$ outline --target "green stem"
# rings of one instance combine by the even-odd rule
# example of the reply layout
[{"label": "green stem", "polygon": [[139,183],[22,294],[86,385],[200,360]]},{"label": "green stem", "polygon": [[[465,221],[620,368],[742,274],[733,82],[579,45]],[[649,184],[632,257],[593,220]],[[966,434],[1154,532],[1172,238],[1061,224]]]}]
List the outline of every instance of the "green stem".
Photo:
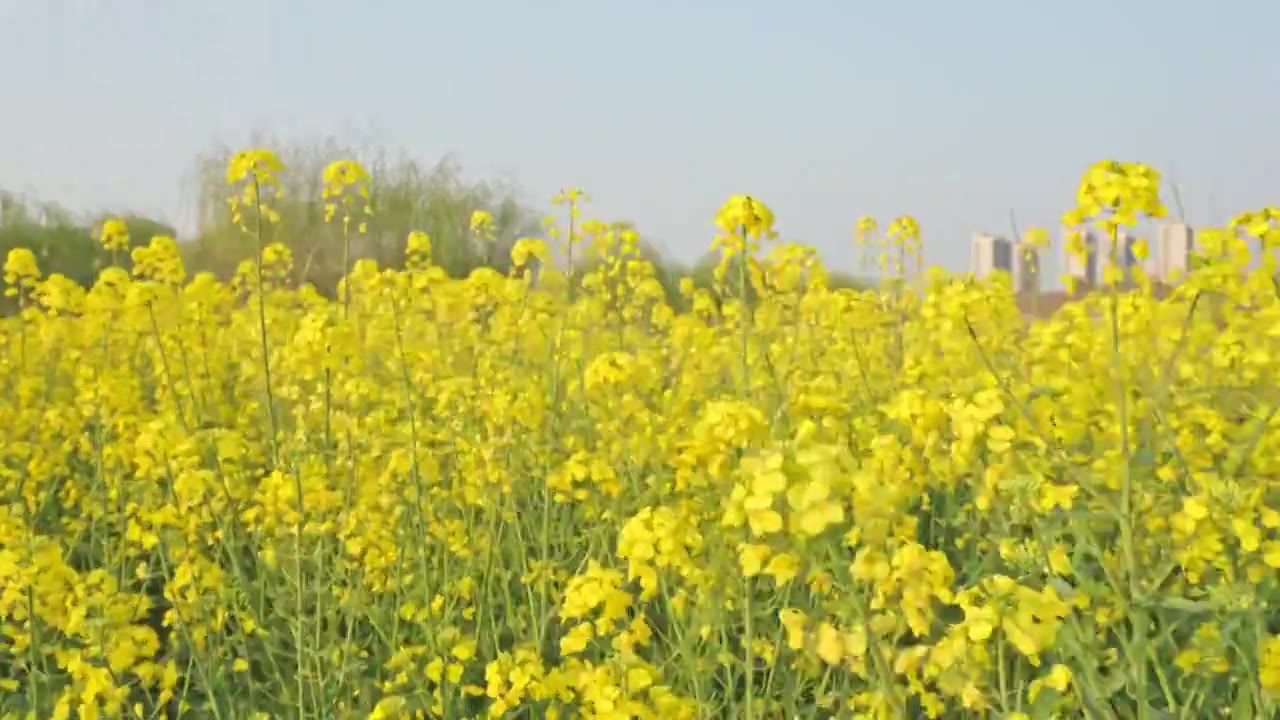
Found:
[{"label": "green stem", "polygon": [[740,304],[739,322],[741,327],[741,359],[742,371],[741,386],[744,399],[750,394],[750,368],[749,357],[750,311],[748,301],[747,268],[748,259],[749,239],[747,231],[744,227],[741,231],[742,248],[740,252],[738,265]]},{"label": "green stem", "polygon": [[279,461],[279,454],[277,432],[277,424],[271,374],[263,272],[264,252],[264,239],[262,217],[261,189],[258,178],[254,174],[253,179],[255,210],[255,235],[257,244],[256,265],[256,280],[258,315],[260,335],[260,349],[263,364],[265,387],[265,394],[270,433],[270,441],[273,468]]},{"label": "green stem", "polygon": [[754,677],[753,634],[752,601],[751,582],[750,578],[743,578],[743,609],[744,635],[743,644],[744,650],[745,700],[744,716],[745,720],[751,720],[755,717],[754,710]]},{"label": "green stem", "polygon": [[[1131,642],[1134,650],[1130,653],[1133,664],[1138,720],[1149,718],[1149,707],[1146,696],[1147,674],[1146,632],[1147,612],[1139,606],[1138,560],[1135,548],[1133,494],[1130,441],[1128,423],[1127,391],[1124,384],[1119,315],[1119,293],[1113,285],[1108,291],[1112,340],[1112,364],[1122,456],[1121,503],[1121,542],[1126,568],[1128,600],[1134,610]],[[1118,262],[1118,226],[1111,227],[1111,262]]]},{"label": "green stem", "polygon": [[164,347],[157,319],[155,313],[153,303],[147,301],[146,306],[162,367],[166,383],[173,395],[180,422],[185,430],[190,431],[185,408],[181,395],[173,377]]}]

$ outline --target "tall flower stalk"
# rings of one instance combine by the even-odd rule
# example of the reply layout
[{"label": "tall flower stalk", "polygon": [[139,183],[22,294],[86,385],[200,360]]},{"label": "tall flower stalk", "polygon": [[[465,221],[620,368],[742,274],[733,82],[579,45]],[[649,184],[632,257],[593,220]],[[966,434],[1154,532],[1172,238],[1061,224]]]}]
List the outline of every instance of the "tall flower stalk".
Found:
[{"label": "tall flower stalk", "polygon": [[1122,228],[1133,227],[1140,217],[1161,218],[1167,213],[1159,198],[1160,173],[1143,164],[1112,161],[1102,161],[1090,167],[1079,184],[1076,207],[1064,214],[1063,223],[1067,226],[1094,225],[1110,238],[1109,251],[1104,272],[1110,321],[1112,369],[1121,455],[1120,520],[1121,549],[1126,579],[1125,589],[1133,614],[1129,650],[1138,720],[1152,717],[1147,694],[1149,669],[1148,660],[1148,615],[1141,600],[1144,590],[1140,577],[1142,565],[1137,552],[1136,528],[1139,524],[1134,503],[1133,452],[1128,428],[1130,412],[1122,352],[1119,285],[1123,275],[1122,265],[1128,265],[1128,248],[1120,248]]}]

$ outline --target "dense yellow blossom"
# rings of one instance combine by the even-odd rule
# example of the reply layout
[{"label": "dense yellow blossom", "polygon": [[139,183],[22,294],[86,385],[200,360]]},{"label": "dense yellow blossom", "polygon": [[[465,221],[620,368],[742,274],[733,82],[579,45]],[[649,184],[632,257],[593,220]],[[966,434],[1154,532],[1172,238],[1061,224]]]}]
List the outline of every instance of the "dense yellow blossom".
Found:
[{"label": "dense yellow blossom", "polygon": [[[685,278],[670,300],[633,227],[585,217],[586,194],[571,188],[556,197],[566,216],[511,244],[509,274],[487,268],[453,279],[434,263],[426,229],[405,237],[403,270],[351,256],[336,301],[294,281],[292,252],[268,236],[283,165],[269,150],[248,150],[227,162],[233,216],[259,246],[229,280],[185,272],[178,243],[161,235],[131,249],[132,271],[108,266],[88,288],[42,271],[33,252],[16,248],[3,263],[7,315],[0,330],[0,716],[37,717],[705,718],[1207,717],[1227,707],[1234,717],[1273,717],[1280,701],[1280,644],[1273,616],[1280,589],[1280,398],[1271,386],[1280,366],[1280,311],[1272,259],[1280,213],[1266,207],[1199,234],[1197,267],[1160,298],[1139,281],[1085,296],[1041,320],[1023,317],[1007,279],[982,282],[920,267],[925,242],[915,219],[899,215],[878,238],[874,219],[857,220],[857,241],[882,255],[894,282],[879,290],[833,290],[814,248],[777,241],[774,213],[755,196],[733,196],[715,215],[720,263],[706,285]],[[1086,170],[1068,222],[1119,231],[1163,212],[1157,172],[1141,164],[1104,162]],[[372,177],[345,160],[324,171],[322,202],[346,222],[369,218]],[[494,218],[479,211],[468,226],[477,242],[497,240]],[[111,249],[131,248],[123,224],[103,227]],[[1027,252],[1047,246],[1047,232],[1028,231]],[[569,271],[554,268],[553,251],[568,255]],[[1077,235],[1067,250],[1091,251]]]}]

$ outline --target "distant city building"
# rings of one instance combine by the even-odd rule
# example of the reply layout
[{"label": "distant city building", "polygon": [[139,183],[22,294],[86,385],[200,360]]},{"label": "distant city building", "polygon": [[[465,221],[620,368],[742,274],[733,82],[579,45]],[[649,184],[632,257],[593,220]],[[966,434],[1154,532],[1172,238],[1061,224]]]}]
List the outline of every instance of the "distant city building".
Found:
[{"label": "distant city building", "polygon": [[1071,251],[1072,244],[1071,240],[1077,231],[1071,230],[1064,231],[1063,253],[1064,265],[1064,274],[1075,279],[1076,283],[1086,288],[1090,288],[1096,285],[1098,280],[1098,249],[1096,237],[1091,230],[1078,231],[1083,238],[1087,253],[1087,257],[1082,259]]},{"label": "distant city building", "polygon": [[1190,226],[1181,222],[1172,222],[1160,226],[1158,232],[1158,242],[1157,273],[1160,280],[1167,279],[1176,272],[1181,275],[1187,273],[1191,268],[1191,258],[1194,247],[1194,233]]},{"label": "distant city building", "polygon": [[988,277],[996,271],[1013,272],[1013,248],[1011,243],[1003,237],[984,233],[979,233],[974,235],[971,248],[971,269],[975,276],[980,279]]},{"label": "distant city building", "polygon": [[1134,249],[1137,238],[1124,229],[1119,229],[1114,238],[1107,238],[1107,256],[1109,260],[1113,260],[1122,268],[1126,270],[1138,264]]},{"label": "distant city building", "polygon": [[1040,288],[1040,278],[1041,272],[1039,250],[1033,247],[1021,247],[1014,250],[1012,275],[1014,291],[1018,293],[1034,292]]},{"label": "distant city building", "polygon": [[[1105,245],[1106,249],[1099,267],[1101,271],[1114,262],[1121,272],[1121,282],[1131,281],[1133,277],[1133,270],[1139,263],[1135,254],[1135,246],[1137,238],[1126,229],[1120,228],[1113,237],[1105,237]],[[1100,283],[1101,277],[1094,281]]]}]

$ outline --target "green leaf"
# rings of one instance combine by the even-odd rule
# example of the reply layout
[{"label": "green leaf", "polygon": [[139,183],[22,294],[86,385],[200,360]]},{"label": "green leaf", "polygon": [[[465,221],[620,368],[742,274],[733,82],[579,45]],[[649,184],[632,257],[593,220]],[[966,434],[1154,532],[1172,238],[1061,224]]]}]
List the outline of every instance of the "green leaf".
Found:
[{"label": "green leaf", "polygon": [[1166,598],[1161,598],[1155,603],[1157,606],[1173,610],[1195,613],[1205,613],[1214,612],[1219,609],[1219,604],[1211,601],[1199,601],[1176,597],[1168,597]]},{"label": "green leaf", "polygon": [[1030,390],[1026,397],[1025,402],[1029,403],[1040,397],[1047,397],[1053,399],[1059,398],[1059,392],[1055,389],[1049,386],[1041,385],[1037,385]]},{"label": "green leaf", "polygon": [[1054,716],[1055,711],[1061,698],[1061,693],[1054,688],[1048,687],[1042,687],[1039,692],[1035,701],[1030,708],[1028,713],[1033,720],[1051,720]]},{"label": "green leaf", "polygon": [[1254,718],[1253,690],[1250,683],[1240,683],[1237,696],[1232,706],[1231,713],[1231,718]]},{"label": "green leaf", "polygon": [[1136,469],[1142,468],[1149,469],[1155,467],[1155,455],[1151,446],[1142,446],[1133,451],[1130,457],[1130,467]]},{"label": "green leaf", "polygon": [[1111,697],[1124,688],[1127,684],[1127,677],[1123,672],[1117,671],[1113,671],[1103,677],[1103,688],[1106,692],[1106,697]]}]

